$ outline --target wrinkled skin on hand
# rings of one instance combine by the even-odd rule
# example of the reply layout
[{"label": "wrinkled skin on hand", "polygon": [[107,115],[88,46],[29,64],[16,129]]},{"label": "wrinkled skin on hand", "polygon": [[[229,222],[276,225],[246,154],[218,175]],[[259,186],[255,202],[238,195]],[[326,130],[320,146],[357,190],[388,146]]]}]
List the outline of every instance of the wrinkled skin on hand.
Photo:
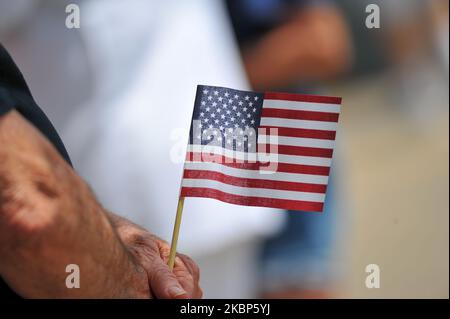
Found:
[{"label": "wrinkled skin on hand", "polygon": [[199,285],[199,268],[191,258],[185,255],[177,253],[173,271],[172,273],[167,265],[170,251],[170,247],[168,243],[138,226],[125,219],[115,216],[111,218],[119,236],[127,249],[133,257],[137,264],[141,266],[148,276],[151,297],[156,298],[172,298],[183,299],[192,298],[196,299],[201,298],[203,293]]}]

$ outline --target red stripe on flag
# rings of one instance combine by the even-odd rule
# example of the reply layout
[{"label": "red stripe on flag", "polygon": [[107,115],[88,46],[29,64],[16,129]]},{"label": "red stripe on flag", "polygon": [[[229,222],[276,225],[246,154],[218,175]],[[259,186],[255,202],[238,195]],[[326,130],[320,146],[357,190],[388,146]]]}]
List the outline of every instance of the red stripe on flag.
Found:
[{"label": "red stripe on flag", "polygon": [[257,197],[243,196],[226,193],[218,190],[206,188],[199,188],[183,187],[181,191],[181,197],[197,197],[210,198],[233,204],[251,206],[257,206],[277,208],[291,210],[315,212],[323,212],[323,203],[303,201],[287,200],[267,198]]},{"label": "red stripe on flag", "polygon": [[307,138],[325,139],[330,140],[335,140],[336,133],[335,131],[323,130],[306,129],[294,128],[289,128],[269,126],[260,126],[260,134],[266,133],[270,135],[270,129],[278,129],[278,136],[300,137]]},{"label": "red stripe on flag", "polygon": [[299,101],[302,102],[323,103],[332,104],[341,104],[342,98],[340,97],[323,96],[315,95],[301,94],[285,93],[269,92],[264,93],[264,99],[279,100]]},{"label": "red stripe on flag", "polygon": [[[218,155],[212,155],[202,156],[202,153],[196,152],[187,152],[186,157],[186,161],[192,161],[205,162],[218,163],[226,166],[240,169],[257,170],[266,168],[270,168],[271,163],[263,162],[265,163],[258,162],[254,163],[241,160],[234,159],[229,157]],[[294,173],[301,174],[306,174],[328,176],[330,171],[330,167],[322,166],[305,165],[297,164],[281,163],[277,163],[276,172]]]},{"label": "red stripe on flag", "polygon": [[292,110],[287,109],[267,108],[263,108],[262,113],[262,117],[266,117],[281,118],[301,120],[321,121],[334,122],[338,122],[339,113],[319,112],[314,111]]},{"label": "red stripe on flag", "polygon": [[317,157],[332,158],[333,149],[318,148],[283,145],[268,144],[258,143],[258,152],[266,152],[269,154],[297,155],[300,156],[308,156]]},{"label": "red stripe on flag", "polygon": [[227,175],[218,172],[203,170],[185,170],[182,178],[215,180],[226,184],[243,187],[272,189],[314,193],[326,193],[326,185],[302,183],[269,180],[241,178]]}]

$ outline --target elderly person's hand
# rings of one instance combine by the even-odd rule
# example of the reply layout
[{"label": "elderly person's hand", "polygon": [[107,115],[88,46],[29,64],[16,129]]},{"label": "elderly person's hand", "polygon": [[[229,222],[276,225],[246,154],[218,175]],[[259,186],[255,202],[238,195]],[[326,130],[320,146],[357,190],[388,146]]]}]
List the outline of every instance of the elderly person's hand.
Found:
[{"label": "elderly person's hand", "polygon": [[170,247],[168,243],[135,224],[121,217],[110,213],[109,216],[120,238],[136,261],[147,273],[151,297],[160,298],[174,298],[181,299],[202,297],[202,291],[199,285],[199,268],[191,258],[185,255],[177,253],[173,273],[169,268],[167,264],[170,251]]}]

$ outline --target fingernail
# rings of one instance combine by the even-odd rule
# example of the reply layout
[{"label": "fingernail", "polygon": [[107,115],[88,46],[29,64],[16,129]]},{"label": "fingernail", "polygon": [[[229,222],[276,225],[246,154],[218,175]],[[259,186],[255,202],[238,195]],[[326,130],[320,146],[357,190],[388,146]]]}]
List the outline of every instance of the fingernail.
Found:
[{"label": "fingernail", "polygon": [[173,297],[177,297],[181,295],[186,294],[186,291],[180,287],[178,286],[173,286],[169,288],[169,294]]}]

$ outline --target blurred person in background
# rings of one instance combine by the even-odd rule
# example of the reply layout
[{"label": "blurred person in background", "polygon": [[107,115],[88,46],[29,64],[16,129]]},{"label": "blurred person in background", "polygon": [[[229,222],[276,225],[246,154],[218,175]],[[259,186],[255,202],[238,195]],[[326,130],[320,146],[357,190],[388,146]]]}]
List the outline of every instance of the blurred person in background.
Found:
[{"label": "blurred person in background", "polygon": [[237,39],[240,46],[246,72],[253,89],[258,90],[271,90],[290,87],[298,88],[302,84],[306,85],[317,84],[337,77],[349,68],[351,53],[351,47],[349,31],[342,13],[330,1],[316,0],[298,0],[294,1],[272,0],[252,1],[254,0],[237,1],[229,0],[227,2]]},{"label": "blurred person in background", "polygon": [[[349,30],[343,15],[330,1],[246,0],[242,1],[228,0],[227,4],[246,71],[253,90],[278,90],[308,93],[320,93],[319,84],[325,81],[334,79],[349,69],[352,52],[352,47]],[[289,212],[288,221],[282,231],[266,241],[262,249],[260,287],[262,297],[273,298],[331,298],[337,272],[332,261],[335,238],[336,219],[343,219],[340,209],[342,198],[334,192],[335,184],[330,181],[323,214],[316,214],[301,212]],[[338,165],[335,158],[332,169],[332,180],[336,178]]]},{"label": "blurred person in background", "polygon": [[390,68],[392,85],[390,93],[395,101],[395,112],[401,112],[405,116],[425,129],[433,124],[434,119],[443,111],[436,106],[440,103],[429,103],[433,100],[448,100],[448,94],[446,89],[448,85],[448,1],[439,0],[423,1],[417,0],[409,1],[402,0],[387,3],[380,8],[384,18],[384,27],[380,35],[386,56],[386,62]]}]

